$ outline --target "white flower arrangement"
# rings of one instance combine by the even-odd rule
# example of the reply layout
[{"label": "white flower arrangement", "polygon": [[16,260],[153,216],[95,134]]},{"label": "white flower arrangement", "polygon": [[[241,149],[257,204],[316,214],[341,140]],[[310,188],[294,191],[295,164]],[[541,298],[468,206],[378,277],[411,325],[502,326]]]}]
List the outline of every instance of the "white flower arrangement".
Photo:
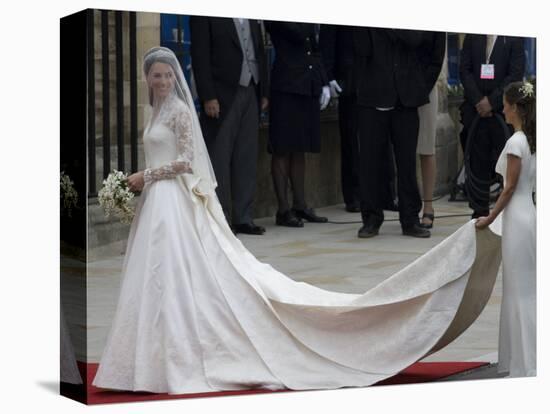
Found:
[{"label": "white flower arrangement", "polygon": [[99,204],[103,207],[106,217],[108,218],[112,215],[119,217],[122,223],[129,224],[132,220],[135,214],[135,210],[131,205],[131,201],[134,197],[134,193],[131,192],[127,184],[127,174],[117,170],[113,170],[103,182],[103,186],[98,194],[98,198]]},{"label": "white flower arrangement", "polygon": [[74,183],[67,174],[64,173],[64,171],[61,171],[60,180],[60,186],[61,190],[60,192],[60,196],[63,202],[63,206],[66,210],[69,217],[71,217],[72,208],[76,208],[78,200],[78,194],[74,187]]},{"label": "white flower arrangement", "polygon": [[533,84],[527,81],[525,81],[519,90],[525,98],[526,97],[533,97],[534,95],[534,88]]}]

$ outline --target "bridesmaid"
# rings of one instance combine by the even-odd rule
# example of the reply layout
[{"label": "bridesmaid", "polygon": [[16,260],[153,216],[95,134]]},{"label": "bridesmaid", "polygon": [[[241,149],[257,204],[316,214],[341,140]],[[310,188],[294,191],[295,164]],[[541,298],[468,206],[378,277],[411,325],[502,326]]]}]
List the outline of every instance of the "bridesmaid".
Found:
[{"label": "bridesmaid", "polygon": [[507,122],[514,127],[515,132],[508,140],[497,162],[496,171],[504,177],[504,188],[489,216],[479,218],[475,224],[478,229],[488,227],[502,211],[502,237],[503,289],[500,322],[499,349],[499,372],[508,372],[510,376],[536,376],[536,212],[532,197],[536,173],[536,102],[534,86],[527,82],[514,82],[505,89],[503,112]]}]

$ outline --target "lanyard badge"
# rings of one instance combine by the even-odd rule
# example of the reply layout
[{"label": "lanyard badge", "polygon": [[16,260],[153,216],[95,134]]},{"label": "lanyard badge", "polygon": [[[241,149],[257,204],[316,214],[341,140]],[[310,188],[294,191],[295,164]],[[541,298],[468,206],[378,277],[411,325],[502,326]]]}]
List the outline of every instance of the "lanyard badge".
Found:
[{"label": "lanyard badge", "polygon": [[483,64],[481,65],[481,69],[480,78],[483,79],[494,79],[495,75],[494,68],[494,64]]}]

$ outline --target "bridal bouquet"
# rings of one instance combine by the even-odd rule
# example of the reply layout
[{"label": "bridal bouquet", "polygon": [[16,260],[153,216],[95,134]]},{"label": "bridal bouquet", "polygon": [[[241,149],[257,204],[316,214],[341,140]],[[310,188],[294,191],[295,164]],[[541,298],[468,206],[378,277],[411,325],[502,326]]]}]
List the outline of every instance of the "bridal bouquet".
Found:
[{"label": "bridal bouquet", "polygon": [[63,204],[63,208],[67,211],[67,216],[71,217],[72,208],[76,208],[78,200],[78,194],[74,187],[74,183],[67,174],[64,173],[64,171],[61,171],[60,180],[60,185],[61,189],[60,193]]},{"label": "bridal bouquet", "polygon": [[134,197],[127,184],[127,174],[117,170],[113,170],[103,182],[103,186],[98,194],[98,199],[99,203],[103,208],[107,218],[113,215],[119,217],[122,223],[129,224],[132,220],[135,213],[134,209],[131,205],[131,201]]}]

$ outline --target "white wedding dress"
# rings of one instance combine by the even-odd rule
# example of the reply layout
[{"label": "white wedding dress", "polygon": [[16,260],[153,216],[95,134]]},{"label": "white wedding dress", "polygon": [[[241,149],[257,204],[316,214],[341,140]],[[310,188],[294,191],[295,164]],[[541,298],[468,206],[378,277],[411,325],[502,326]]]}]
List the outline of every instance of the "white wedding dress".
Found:
[{"label": "white wedding dress", "polygon": [[436,247],[384,282],[363,294],[335,293],[294,281],[253,257],[233,234],[227,224],[217,198],[201,191],[201,178],[188,169],[194,151],[189,144],[190,118],[187,107],[181,103],[171,116],[146,128],[144,138],[148,183],[143,190],[131,228],[123,268],[123,280],[116,314],[93,385],[103,388],[177,394],[258,388],[320,389],[369,385],[391,376],[450,342],[467,328],[482,310],[490,295],[500,262],[500,238],[489,230],[476,232],[474,222],[470,221]]},{"label": "white wedding dress", "polygon": [[536,376],[536,212],[532,197],[536,174],[536,156],[532,154],[525,134],[521,131],[513,134],[507,142],[497,162],[496,171],[506,179],[507,155],[512,154],[521,158],[521,169],[516,189],[512,197],[502,213],[502,244],[503,286],[499,338],[499,372],[509,372],[510,376]]}]

